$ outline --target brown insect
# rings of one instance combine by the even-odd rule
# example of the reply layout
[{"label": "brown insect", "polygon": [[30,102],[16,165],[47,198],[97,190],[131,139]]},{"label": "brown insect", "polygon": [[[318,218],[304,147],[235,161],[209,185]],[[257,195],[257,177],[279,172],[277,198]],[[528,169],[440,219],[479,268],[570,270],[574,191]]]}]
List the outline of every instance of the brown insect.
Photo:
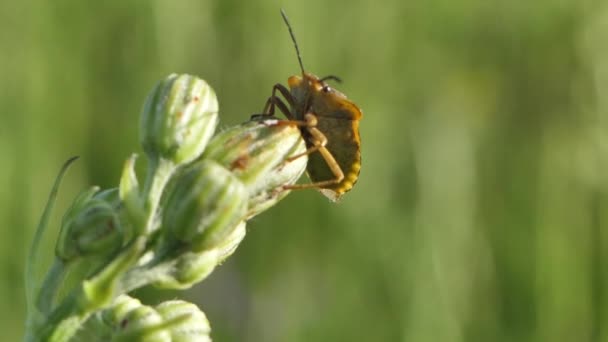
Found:
[{"label": "brown insect", "polygon": [[[361,166],[359,122],[362,116],[361,110],[343,94],[329,86],[325,81],[330,80],[341,82],[338,77],[332,75],[321,78],[305,71],[297,42],[291,26],[285,12],[281,9],[281,14],[287,26],[295,48],[302,75],[295,75],[288,78],[289,89],[278,83],[273,86],[272,93],[264,106],[263,115],[273,116],[276,107],[286,116],[288,120],[279,121],[279,124],[291,124],[299,127],[307,148],[306,152],[288,159],[289,162],[305,155],[309,156],[307,170],[311,183],[286,186],[285,189],[297,189],[316,188],[333,202],[339,200],[342,195],[351,189],[357,181]],[[277,91],[281,94],[287,103],[277,96]]]}]

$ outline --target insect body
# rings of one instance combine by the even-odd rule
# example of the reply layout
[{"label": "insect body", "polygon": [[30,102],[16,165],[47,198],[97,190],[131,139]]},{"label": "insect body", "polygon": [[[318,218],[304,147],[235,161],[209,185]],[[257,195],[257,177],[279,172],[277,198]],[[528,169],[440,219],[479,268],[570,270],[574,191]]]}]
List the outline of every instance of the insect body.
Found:
[{"label": "insect body", "polygon": [[[343,94],[329,86],[326,81],[331,79],[340,82],[339,78],[335,76],[320,78],[304,70],[298,46],[294,35],[285,13],[281,11],[284,20],[287,25],[297,53],[302,75],[291,76],[288,80],[289,90],[281,84],[276,84],[263,110],[264,115],[273,115],[276,107],[290,120],[282,122],[299,126],[307,148],[305,153],[292,157],[290,161],[308,154],[307,172],[312,183],[287,186],[287,189],[317,188],[327,197],[333,201],[337,201],[341,196],[352,188],[357,180],[361,166],[359,127],[359,121],[362,116],[361,110]],[[277,90],[283,97],[287,103],[277,96]]]}]

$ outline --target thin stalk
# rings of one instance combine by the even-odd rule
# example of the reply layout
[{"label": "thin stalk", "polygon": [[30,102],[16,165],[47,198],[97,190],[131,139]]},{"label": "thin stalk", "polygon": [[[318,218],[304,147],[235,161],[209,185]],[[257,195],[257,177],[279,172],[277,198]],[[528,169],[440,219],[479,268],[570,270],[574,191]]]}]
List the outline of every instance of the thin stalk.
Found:
[{"label": "thin stalk", "polygon": [[69,159],[65,162],[56,178],[44,210],[36,230],[29,252],[28,258],[26,262],[25,279],[24,279],[26,291],[27,317],[28,331],[34,323],[35,315],[40,315],[35,307],[36,303],[36,296],[38,285],[38,277],[35,269],[39,257],[40,245],[41,240],[48,225],[49,218],[55,203],[59,187],[65,173],[69,167],[78,157],[76,156]]}]

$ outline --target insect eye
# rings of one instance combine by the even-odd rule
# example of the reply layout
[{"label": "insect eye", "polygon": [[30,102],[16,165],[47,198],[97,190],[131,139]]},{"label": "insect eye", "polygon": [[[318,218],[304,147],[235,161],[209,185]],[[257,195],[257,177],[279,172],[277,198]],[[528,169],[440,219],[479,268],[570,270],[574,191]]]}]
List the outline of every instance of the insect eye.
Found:
[{"label": "insect eye", "polygon": [[328,86],[326,85],[322,87],[322,91],[326,93],[332,92],[331,91],[332,89]]}]

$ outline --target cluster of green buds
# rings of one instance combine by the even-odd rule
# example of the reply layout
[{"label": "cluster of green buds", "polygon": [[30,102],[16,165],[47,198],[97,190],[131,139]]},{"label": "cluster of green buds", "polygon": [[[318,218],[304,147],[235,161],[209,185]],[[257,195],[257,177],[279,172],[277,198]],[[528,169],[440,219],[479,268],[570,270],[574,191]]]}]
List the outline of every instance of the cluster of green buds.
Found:
[{"label": "cluster of green buds", "polygon": [[[87,341],[120,341],[129,342],[133,341],[150,342],[207,342],[211,341],[210,335],[211,329],[205,314],[195,305],[181,300],[172,300],[164,302],[154,307],[141,304],[139,300],[126,295],[119,295],[110,306],[92,316],[73,339]],[[96,332],[92,336],[91,331]]]},{"label": "cluster of green buds", "polygon": [[214,135],[218,121],[218,103],[214,92],[205,81],[189,75],[171,75],[156,85],[146,100],[141,119],[141,144],[146,156],[147,170],[141,186],[135,168],[135,154],[126,160],[118,188],[104,190],[94,187],[79,195],[64,215],[55,250],[55,261],[42,283],[37,282],[34,276],[39,242],[46,227],[60,181],[69,163],[63,168],[57,179],[35,237],[26,274],[28,309],[27,341],[67,341],[92,340],[135,341],[210,341],[210,329],[205,315],[192,304],[178,301],[167,302],[155,307],[149,307],[126,295],[131,291],[147,285],[173,289],[189,288],[207,277],[213,269],[233,253],[245,236],[247,220],[271,207],[287,195],[285,186],[294,184],[304,171],[308,160],[304,157],[286,161],[306,150],[298,128],[288,123],[272,118],[262,117],[225,130]]}]

